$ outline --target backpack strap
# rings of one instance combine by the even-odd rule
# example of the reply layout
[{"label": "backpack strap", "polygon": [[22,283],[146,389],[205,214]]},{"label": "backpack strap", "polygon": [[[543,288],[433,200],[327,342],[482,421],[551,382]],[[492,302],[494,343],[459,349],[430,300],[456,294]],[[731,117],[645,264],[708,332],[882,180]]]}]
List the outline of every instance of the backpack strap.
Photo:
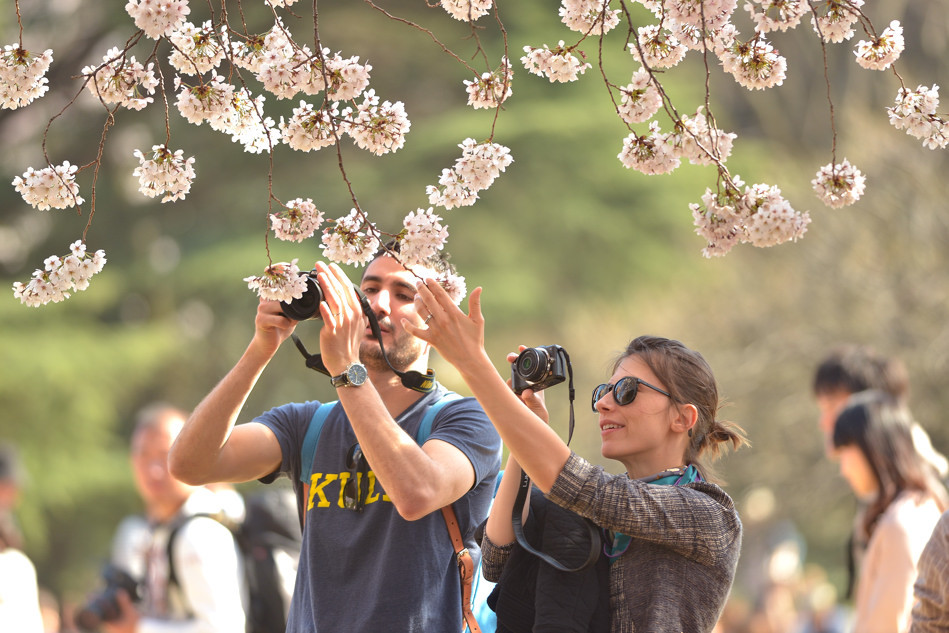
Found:
[{"label": "backpack strap", "polygon": [[308,425],[305,435],[301,450],[301,469],[300,480],[305,486],[309,485],[312,472],[312,466],[317,446],[323,425],[330,412],[339,401],[330,401],[320,405],[314,413]]},{"label": "backpack strap", "polygon": [[436,416],[443,406],[451,402],[459,400],[463,397],[454,392],[448,391],[442,395],[440,399],[428,407],[416,435],[416,441],[420,446],[425,443],[430,435],[433,423]]},{"label": "backpack strap", "polygon": [[[469,633],[482,633],[472,610],[472,589],[475,573],[475,567],[473,559],[462,538],[457,518],[453,506],[450,504],[443,507],[441,511],[455,551],[461,584],[461,596],[463,620],[467,625]],[[430,436],[433,423],[438,413],[442,407],[451,402],[459,400],[463,397],[454,392],[448,391],[436,402],[429,406],[421,423],[416,436],[416,442],[421,446]]]},{"label": "backpack strap", "polygon": [[305,525],[307,504],[309,499],[310,486],[316,449],[324,423],[332,409],[337,405],[339,401],[329,401],[321,404],[314,413],[307,427],[301,449],[301,466],[300,479],[303,485],[303,504],[299,516],[301,532]]},{"label": "backpack strap", "polygon": [[[217,516],[207,513],[198,513],[182,517],[170,530],[166,547],[166,556],[168,563],[168,586],[174,585],[181,588],[180,580],[177,575],[174,559],[174,553],[173,549],[176,538],[181,529],[193,519],[201,517],[211,518],[216,521],[220,522]],[[185,605],[189,614],[193,615],[190,603],[185,595]]]}]

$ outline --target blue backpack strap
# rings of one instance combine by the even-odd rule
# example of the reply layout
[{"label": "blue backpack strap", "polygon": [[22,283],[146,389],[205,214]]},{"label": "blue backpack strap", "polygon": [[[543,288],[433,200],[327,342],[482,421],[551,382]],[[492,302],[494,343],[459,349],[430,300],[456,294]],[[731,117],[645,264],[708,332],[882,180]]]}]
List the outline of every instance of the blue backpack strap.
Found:
[{"label": "blue backpack strap", "polygon": [[416,437],[416,441],[420,446],[427,440],[431,433],[432,425],[437,414],[444,405],[462,398],[459,394],[451,391],[446,391],[438,401],[430,405],[424,416],[417,433]]},{"label": "blue backpack strap", "polygon": [[312,471],[312,466],[316,449],[324,422],[332,409],[333,409],[339,401],[329,401],[331,402],[322,403],[314,413],[308,425],[301,450],[301,470],[300,479],[303,484],[309,484]]}]

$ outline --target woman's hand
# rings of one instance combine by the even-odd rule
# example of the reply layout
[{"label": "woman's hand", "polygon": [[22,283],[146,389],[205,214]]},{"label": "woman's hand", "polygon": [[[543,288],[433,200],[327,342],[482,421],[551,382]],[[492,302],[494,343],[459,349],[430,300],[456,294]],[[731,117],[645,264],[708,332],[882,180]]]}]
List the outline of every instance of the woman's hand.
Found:
[{"label": "woman's hand", "polygon": [[[546,408],[543,390],[536,392],[531,389],[525,389],[518,396],[527,406],[532,412],[545,422],[549,424],[549,414]],[[518,358],[519,353],[512,353],[507,354],[507,361],[512,364]],[[521,345],[518,350],[522,352],[528,347]],[[508,383],[509,387],[511,383],[509,379]]]},{"label": "woman's hand", "polygon": [[[550,425],[550,415],[547,411],[547,405],[544,401],[544,392],[531,389],[524,389],[518,396],[525,405],[539,418]],[[507,362],[512,363],[517,360],[518,354],[528,348],[526,345],[520,345],[517,352],[512,352],[507,355]],[[509,388],[511,385],[510,378],[507,382]]]},{"label": "woman's hand", "polygon": [[426,327],[419,327],[403,319],[401,324],[411,334],[433,346],[445,360],[460,370],[471,360],[487,356],[484,349],[484,322],[480,305],[481,287],[474,289],[469,297],[468,303],[469,311],[467,315],[451,301],[447,293],[435,279],[425,279],[416,284],[417,291],[416,302],[418,312]]}]

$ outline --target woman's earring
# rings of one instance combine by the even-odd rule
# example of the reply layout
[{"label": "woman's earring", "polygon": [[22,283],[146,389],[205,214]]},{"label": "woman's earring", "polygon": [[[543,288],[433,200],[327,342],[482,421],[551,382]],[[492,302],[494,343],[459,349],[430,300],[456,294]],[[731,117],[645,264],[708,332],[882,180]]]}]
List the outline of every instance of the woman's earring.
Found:
[{"label": "woman's earring", "polygon": [[688,435],[690,439],[693,435],[692,427],[688,429]]}]

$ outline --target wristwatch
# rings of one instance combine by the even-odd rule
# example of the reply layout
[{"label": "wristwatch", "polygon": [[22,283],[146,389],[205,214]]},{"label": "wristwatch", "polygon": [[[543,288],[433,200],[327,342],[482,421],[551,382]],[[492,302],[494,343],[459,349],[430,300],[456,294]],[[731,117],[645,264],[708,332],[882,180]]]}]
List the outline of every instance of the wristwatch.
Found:
[{"label": "wristwatch", "polygon": [[368,377],[368,374],[365,366],[358,362],[352,362],[341,375],[331,377],[331,384],[336,388],[354,386],[359,386],[365,383]]}]

